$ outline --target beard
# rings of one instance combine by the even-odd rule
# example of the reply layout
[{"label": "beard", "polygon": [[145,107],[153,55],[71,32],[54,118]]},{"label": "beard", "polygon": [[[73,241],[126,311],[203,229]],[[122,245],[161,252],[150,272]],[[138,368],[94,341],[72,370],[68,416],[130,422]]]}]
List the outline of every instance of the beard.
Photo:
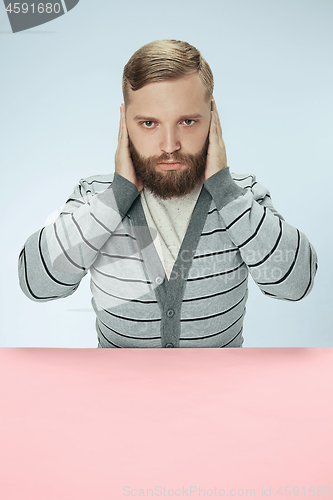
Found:
[{"label": "beard", "polygon": [[[140,155],[129,137],[129,148],[131,157],[136,175],[142,182],[144,186],[151,190],[154,195],[164,199],[183,196],[191,192],[196,186],[201,179],[206,167],[207,155],[209,143],[209,134],[203,147],[196,155],[188,154],[182,154],[176,151],[169,155],[165,153],[159,156],[144,157]],[[188,166],[184,171],[174,170],[159,172],[155,171],[155,167],[158,163],[170,160],[183,163]]]}]

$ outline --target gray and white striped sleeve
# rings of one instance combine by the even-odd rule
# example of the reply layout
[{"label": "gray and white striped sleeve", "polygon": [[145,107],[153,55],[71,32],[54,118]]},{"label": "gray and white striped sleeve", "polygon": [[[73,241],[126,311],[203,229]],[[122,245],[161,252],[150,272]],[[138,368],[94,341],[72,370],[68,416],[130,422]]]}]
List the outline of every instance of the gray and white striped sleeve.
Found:
[{"label": "gray and white striped sleeve", "polygon": [[115,230],[139,193],[136,187],[122,176],[115,174],[113,180],[103,192],[92,193],[89,189],[89,184],[83,178],[75,188],[73,193],[67,201],[55,222],[46,226],[29,237],[20,253],[18,267],[20,289],[31,299],[38,301],[47,301],[70,296],[78,287],[81,280],[95,260],[100,249]]},{"label": "gray and white striped sleeve", "polygon": [[312,288],[318,265],[316,252],[312,245],[304,234],[296,228],[287,223],[275,209],[272,203],[269,191],[255,180],[255,176],[251,176],[249,189],[242,188],[231,176],[229,168],[225,168],[215,174],[205,182],[205,186],[213,198],[231,240],[236,245],[254,280],[264,294],[279,299],[294,301],[300,300],[308,294]]}]

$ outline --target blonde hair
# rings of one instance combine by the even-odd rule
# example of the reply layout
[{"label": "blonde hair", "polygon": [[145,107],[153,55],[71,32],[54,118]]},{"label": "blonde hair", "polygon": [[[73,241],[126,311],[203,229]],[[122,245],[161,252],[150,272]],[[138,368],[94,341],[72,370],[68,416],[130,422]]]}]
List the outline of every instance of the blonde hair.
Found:
[{"label": "blonde hair", "polygon": [[125,105],[129,102],[128,87],[133,91],[138,90],[147,84],[153,82],[176,79],[197,73],[206,87],[207,102],[212,97],[214,85],[214,81],[212,72],[208,64],[199,51],[193,46],[186,42],[177,40],[158,40],[149,43],[143,46],[134,53],[127,63],[124,68],[122,79],[122,88]]}]

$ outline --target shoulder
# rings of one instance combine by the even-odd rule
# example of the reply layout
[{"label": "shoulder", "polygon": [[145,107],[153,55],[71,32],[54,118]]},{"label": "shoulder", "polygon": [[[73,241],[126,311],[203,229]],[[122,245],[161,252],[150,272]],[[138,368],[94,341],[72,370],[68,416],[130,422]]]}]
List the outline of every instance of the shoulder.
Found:
[{"label": "shoulder", "polygon": [[270,191],[264,186],[257,182],[255,174],[238,174],[230,172],[232,178],[236,184],[240,187],[244,189],[250,190],[253,194],[255,200],[261,202],[266,199],[270,197]]},{"label": "shoulder", "polygon": [[87,195],[89,193],[93,194],[101,192],[105,190],[112,184],[114,176],[114,172],[109,174],[98,174],[83,178],[80,179],[79,183],[82,187]]},{"label": "shoulder", "polygon": [[88,202],[95,194],[103,192],[111,186],[114,178],[114,173],[109,174],[100,174],[89,176],[90,177],[81,178],[75,187],[73,192],[69,198],[66,203],[71,201]]},{"label": "shoulder", "polygon": [[256,176],[253,174],[240,174],[229,171],[232,178],[236,183],[239,187],[246,189],[246,188],[251,189],[256,182]]}]

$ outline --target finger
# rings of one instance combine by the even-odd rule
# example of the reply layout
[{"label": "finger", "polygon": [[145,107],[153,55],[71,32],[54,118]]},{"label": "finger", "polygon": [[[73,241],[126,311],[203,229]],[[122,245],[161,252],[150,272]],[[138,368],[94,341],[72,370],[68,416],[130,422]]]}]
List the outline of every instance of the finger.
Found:
[{"label": "finger", "polygon": [[122,122],[122,104],[120,107],[120,119],[119,124],[118,139],[118,143],[119,143],[121,138]]},{"label": "finger", "polygon": [[210,125],[210,132],[211,134],[214,124],[213,126],[214,120],[214,99],[212,95],[211,102],[211,108]]},{"label": "finger", "polygon": [[214,101],[214,111],[216,119],[217,130],[218,134],[222,135],[222,129],[218,112],[215,100]]},{"label": "finger", "polygon": [[123,139],[126,145],[128,145],[128,133],[126,121],[125,105],[123,103],[122,105],[122,109],[123,127],[122,131],[123,135]]},{"label": "finger", "polygon": [[125,108],[123,103],[121,106],[121,122],[120,126],[119,145],[122,150],[128,147],[128,135],[126,123],[125,112]]},{"label": "finger", "polygon": [[210,134],[214,134],[215,137],[219,136],[218,135],[218,127],[217,122],[215,109],[214,108],[211,112],[211,117],[210,130]]},{"label": "finger", "polygon": [[222,138],[222,129],[218,113],[217,114],[217,121],[219,133]]},{"label": "finger", "polygon": [[212,124],[214,120],[214,115],[215,101],[213,96],[212,95],[211,102],[211,119],[210,124],[212,129]]},{"label": "finger", "polygon": [[218,137],[218,140],[223,142],[222,131],[222,129],[218,113],[216,108],[215,107],[214,115],[215,115],[216,133]]}]

